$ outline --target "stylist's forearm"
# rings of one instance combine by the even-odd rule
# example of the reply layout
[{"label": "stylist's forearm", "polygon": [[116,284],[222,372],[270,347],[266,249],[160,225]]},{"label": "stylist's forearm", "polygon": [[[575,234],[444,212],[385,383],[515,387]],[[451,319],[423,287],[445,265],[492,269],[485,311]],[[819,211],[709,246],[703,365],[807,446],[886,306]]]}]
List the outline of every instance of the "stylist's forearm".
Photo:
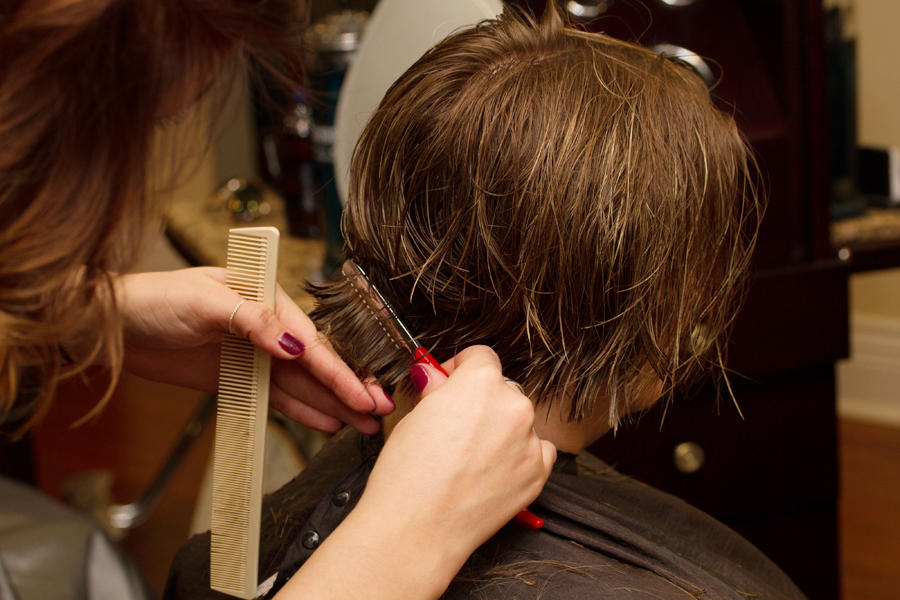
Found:
[{"label": "stylist's forearm", "polygon": [[276,596],[276,600],[296,600],[344,598],[365,598],[372,600],[403,598],[417,600],[439,598],[467,558],[464,543],[459,543],[460,533],[442,535],[437,528],[408,519],[403,515],[387,515],[381,510],[366,506],[363,501],[326,540]]}]

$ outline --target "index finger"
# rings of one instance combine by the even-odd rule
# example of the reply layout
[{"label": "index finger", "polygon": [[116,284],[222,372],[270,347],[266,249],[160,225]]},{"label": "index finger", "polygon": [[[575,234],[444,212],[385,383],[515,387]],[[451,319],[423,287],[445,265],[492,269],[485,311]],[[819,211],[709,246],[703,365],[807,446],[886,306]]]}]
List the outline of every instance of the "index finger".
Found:
[{"label": "index finger", "polygon": [[485,345],[473,345],[464,349],[446,361],[441,364],[449,376],[456,370],[465,365],[466,368],[472,368],[483,366],[494,368],[499,372],[502,372],[502,366],[499,357],[493,349]]},{"label": "index finger", "polygon": [[323,338],[308,315],[302,311],[279,285],[276,291],[276,313],[282,321],[299,339],[305,345],[305,350],[295,361],[302,365],[317,380],[333,392],[338,399],[352,409],[359,412],[375,412],[379,414],[387,414],[393,409],[393,405],[382,390],[369,392],[366,387]]}]

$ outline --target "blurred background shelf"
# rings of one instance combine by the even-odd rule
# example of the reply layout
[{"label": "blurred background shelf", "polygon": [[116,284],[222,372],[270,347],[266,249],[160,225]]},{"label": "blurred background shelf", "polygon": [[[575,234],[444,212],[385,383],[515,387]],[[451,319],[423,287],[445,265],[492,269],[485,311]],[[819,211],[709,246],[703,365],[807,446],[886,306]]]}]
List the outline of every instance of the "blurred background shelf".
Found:
[{"label": "blurred background shelf", "polygon": [[900,267],[900,208],[869,208],[861,215],[835,221],[831,224],[831,242],[834,248],[850,250],[850,268],[854,272],[888,269]]}]

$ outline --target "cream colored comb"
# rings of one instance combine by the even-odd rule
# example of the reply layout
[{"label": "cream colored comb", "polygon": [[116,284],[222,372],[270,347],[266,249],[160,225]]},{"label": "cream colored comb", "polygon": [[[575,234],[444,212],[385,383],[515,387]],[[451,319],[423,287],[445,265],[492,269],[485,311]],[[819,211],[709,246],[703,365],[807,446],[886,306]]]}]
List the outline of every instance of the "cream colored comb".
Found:
[{"label": "cream colored comb", "polygon": [[[220,359],[217,415],[215,436],[211,528],[210,584],[212,589],[245,599],[255,598],[257,586],[263,463],[270,380],[270,355],[254,347],[248,340],[229,334],[223,340]],[[230,229],[228,239],[226,284],[244,298],[274,308],[279,231],[272,227]]]}]

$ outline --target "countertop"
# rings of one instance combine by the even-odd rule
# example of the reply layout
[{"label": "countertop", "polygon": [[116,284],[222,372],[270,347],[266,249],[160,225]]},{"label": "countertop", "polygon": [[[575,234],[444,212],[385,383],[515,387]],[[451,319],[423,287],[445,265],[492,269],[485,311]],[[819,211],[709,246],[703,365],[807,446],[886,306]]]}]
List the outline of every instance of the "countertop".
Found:
[{"label": "countertop", "polygon": [[861,215],[834,222],[831,227],[831,237],[832,245],[838,248],[859,243],[900,240],[900,208],[870,208]]},{"label": "countertop", "polygon": [[900,267],[900,208],[873,208],[868,209],[861,215],[833,222],[831,226],[831,244],[836,250],[847,249],[851,258],[850,270],[856,272]]},{"label": "countertop", "polygon": [[264,201],[269,204],[270,212],[252,221],[240,221],[225,208],[225,202],[214,195],[204,201],[174,200],[166,208],[166,234],[180,253],[191,263],[197,265],[225,266],[228,229],[235,227],[260,226],[274,226],[281,231],[279,247],[278,270],[278,282],[303,310],[309,312],[313,307],[313,299],[302,289],[306,280],[321,281],[326,244],[322,240],[302,239],[289,235],[284,203],[281,197],[270,189],[264,189]]}]

